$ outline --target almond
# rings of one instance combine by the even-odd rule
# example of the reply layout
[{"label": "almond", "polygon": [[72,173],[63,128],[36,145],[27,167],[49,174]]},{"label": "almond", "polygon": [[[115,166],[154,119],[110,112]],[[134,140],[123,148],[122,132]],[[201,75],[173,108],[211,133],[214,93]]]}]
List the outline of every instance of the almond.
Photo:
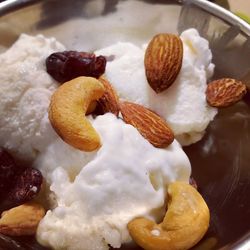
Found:
[{"label": "almond", "polygon": [[116,115],[117,117],[119,114],[119,101],[118,96],[112,86],[106,78],[102,77],[101,76],[98,80],[102,83],[105,89],[105,91],[102,97],[98,100],[98,104],[96,112],[99,114],[103,114],[109,112],[110,112]]},{"label": "almond", "polygon": [[224,78],[217,80],[213,81],[207,85],[206,94],[206,98],[209,105],[215,107],[227,107],[234,104],[242,99],[245,94],[247,93],[247,89],[246,85],[241,82],[234,79],[228,78]]},{"label": "almond", "polygon": [[174,139],[174,135],[172,131],[164,120],[160,116],[146,108],[140,105],[134,103],[128,102],[120,102],[120,108],[123,119],[126,123],[130,124],[136,128],[144,138],[148,140],[151,144],[158,148],[162,148],[166,147],[172,143]]},{"label": "almond", "polygon": [[0,233],[10,236],[34,235],[36,232],[37,227],[40,221],[44,216],[45,215],[45,211],[43,207],[42,206],[38,204],[33,202],[30,202],[13,208],[2,213],[2,216],[0,220]]},{"label": "almond", "polygon": [[146,75],[149,84],[153,90],[157,93],[159,93],[167,89],[174,82],[178,75],[182,65],[183,53],[183,45],[182,41],[178,36],[171,34],[159,34],[155,36],[150,42],[146,50],[144,60]]}]

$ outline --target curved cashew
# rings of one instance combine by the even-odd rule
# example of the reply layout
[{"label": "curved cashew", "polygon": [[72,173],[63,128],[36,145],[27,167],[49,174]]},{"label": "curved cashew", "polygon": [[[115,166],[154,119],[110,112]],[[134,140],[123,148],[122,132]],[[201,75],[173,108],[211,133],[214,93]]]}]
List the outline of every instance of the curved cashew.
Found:
[{"label": "curved cashew", "polygon": [[99,136],[86,117],[85,117],[88,107],[92,101],[99,99],[104,93],[104,87],[99,81],[94,78],[90,77],[79,77],[65,83],[58,88],[52,96],[49,109],[49,118],[52,125],[55,130],[58,134],[65,142],[78,149],[85,151],[92,151],[98,148],[101,144]]},{"label": "curved cashew", "polygon": [[86,112],[86,115],[88,115],[95,111],[95,110],[97,106],[97,101],[92,101],[89,105]]},{"label": "curved cashew", "polygon": [[180,182],[176,182],[169,185],[168,193],[169,197],[168,204],[168,209],[162,223],[158,224],[146,218],[137,218],[128,223],[128,229],[131,236],[138,245],[147,250],[184,250],[190,248],[200,241],[208,229],[210,217],[209,210],[204,200],[195,188],[188,184]]}]

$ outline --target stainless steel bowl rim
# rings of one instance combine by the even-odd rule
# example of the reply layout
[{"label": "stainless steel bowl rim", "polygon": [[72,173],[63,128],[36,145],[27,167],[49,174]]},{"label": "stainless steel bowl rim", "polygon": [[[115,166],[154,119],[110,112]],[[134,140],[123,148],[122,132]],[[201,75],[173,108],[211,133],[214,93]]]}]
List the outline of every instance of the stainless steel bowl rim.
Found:
[{"label": "stainless steel bowl rim", "polygon": [[[247,36],[250,36],[250,25],[246,22],[229,11],[224,8],[206,0],[176,0],[177,3],[184,4],[182,3],[189,4],[193,4],[200,8],[205,10],[206,11],[232,25],[237,26],[238,26],[243,33]],[[0,4],[0,16],[1,16],[8,13],[13,11],[14,10],[21,8],[24,6],[30,5],[38,2],[42,2],[42,0],[7,0],[1,3]]]},{"label": "stainless steel bowl rim", "polygon": [[184,0],[181,2],[189,4],[193,4],[203,9],[217,17],[234,26],[238,26],[240,29],[245,35],[250,36],[250,25],[246,22],[231,12],[220,6],[208,1],[204,0]]},{"label": "stainless steel bowl rim", "polygon": [[[237,26],[240,30],[244,36],[249,37],[250,35],[250,25],[229,11],[215,4],[205,0],[176,0],[176,3],[183,4],[191,4],[197,7],[202,9],[207,12],[221,19],[227,23],[233,26]],[[7,14],[19,9],[25,6],[27,6],[40,2],[42,2],[42,0],[7,0],[1,3],[0,4],[0,17]],[[245,250],[249,249],[250,245],[250,233],[246,235],[241,239],[230,247],[231,249],[240,250]],[[225,249],[227,248],[222,248]]]}]

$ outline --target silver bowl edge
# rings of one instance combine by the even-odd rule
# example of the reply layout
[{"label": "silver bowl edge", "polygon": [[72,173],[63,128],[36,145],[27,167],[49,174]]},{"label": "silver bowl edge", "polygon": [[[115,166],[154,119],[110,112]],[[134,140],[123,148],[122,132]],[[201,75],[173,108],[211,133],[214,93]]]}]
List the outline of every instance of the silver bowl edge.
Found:
[{"label": "silver bowl edge", "polygon": [[[250,35],[250,25],[229,11],[211,2],[204,0],[176,0],[177,3],[182,4],[191,4],[196,6],[221,19],[227,23],[231,25],[239,27],[239,28],[244,36],[249,37]],[[22,8],[29,5],[32,5],[38,2],[42,2],[42,0],[6,0],[0,4],[0,17],[14,11]],[[245,235],[231,246],[226,246],[220,249],[222,250],[232,249],[235,250],[250,250],[250,232]]]}]

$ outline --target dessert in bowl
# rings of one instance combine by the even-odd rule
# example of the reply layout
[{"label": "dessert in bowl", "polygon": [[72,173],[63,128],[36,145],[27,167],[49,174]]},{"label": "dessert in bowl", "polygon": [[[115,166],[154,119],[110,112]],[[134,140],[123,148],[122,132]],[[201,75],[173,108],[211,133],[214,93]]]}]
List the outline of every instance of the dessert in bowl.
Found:
[{"label": "dessert in bowl", "polygon": [[[146,76],[144,64],[145,45],[141,48],[130,43],[119,43],[97,51],[96,55],[106,56],[108,61],[104,75],[107,79],[100,79],[101,84],[89,83],[90,78],[76,78],[61,86],[46,73],[45,60],[52,52],[63,52],[66,48],[55,40],[41,36],[32,37],[24,34],[2,57],[3,62],[13,59],[9,64],[18,75],[7,75],[4,85],[15,98],[3,98],[3,110],[9,111],[11,106],[12,115],[6,113],[4,122],[9,131],[3,130],[2,136],[5,140],[3,147],[10,152],[21,161],[32,162],[33,166],[42,172],[46,185],[43,195],[49,201],[46,215],[38,225],[37,238],[42,244],[55,248],[82,249],[83,245],[88,249],[106,249],[110,245],[116,248],[131,240],[127,224],[138,217],[146,217],[157,222],[162,221],[165,211],[167,194],[170,183],[178,181],[188,183],[190,175],[190,162],[178,143],[189,144],[201,139],[207,125],[214,117],[217,110],[206,103],[206,82],[212,75],[213,69],[212,58],[207,41],[199,36],[196,30],[192,29],[184,32],[181,36],[184,51],[180,70],[169,88],[158,94],[151,89]],[[67,117],[74,117],[74,107],[69,105],[71,97],[79,97],[85,88],[95,92],[94,85],[97,84],[100,92],[107,81],[117,93],[119,100],[119,114],[111,114],[106,110],[104,115],[99,115],[93,118],[84,117],[99,135],[100,143],[93,152],[81,152],[77,147],[61,128],[62,120],[56,124],[58,107],[56,102],[60,101],[59,108],[68,108],[73,113],[67,113]],[[179,142],[168,138],[169,133],[165,134],[167,142],[162,146],[155,146],[150,137],[142,131],[145,126],[150,131],[152,118],[166,120]],[[145,115],[138,115],[145,120],[133,122],[132,116],[138,112]],[[154,238],[160,237],[157,227],[150,231]],[[78,86],[80,91],[72,91],[68,97],[72,85]],[[130,229],[133,238],[138,241],[132,225]],[[18,79],[21,83],[13,88],[10,83],[16,83]],[[33,78],[44,83],[37,85]],[[144,119],[149,115],[151,119],[149,123]],[[48,107],[52,115],[48,118]],[[195,97],[192,102],[187,96]],[[90,92],[86,91],[84,101]],[[10,133],[11,128],[18,133]],[[7,133],[12,135],[5,139]],[[9,72],[7,67],[2,71]],[[143,105],[139,107],[132,103]],[[89,151],[88,147],[82,150]],[[145,108],[153,110],[156,114]],[[142,129],[138,124],[143,124]],[[54,93],[60,93],[57,97]],[[132,123],[132,126],[124,123]],[[71,123],[73,129],[75,124]],[[161,137],[160,132],[157,138]],[[64,98],[60,98],[62,93]]]}]

